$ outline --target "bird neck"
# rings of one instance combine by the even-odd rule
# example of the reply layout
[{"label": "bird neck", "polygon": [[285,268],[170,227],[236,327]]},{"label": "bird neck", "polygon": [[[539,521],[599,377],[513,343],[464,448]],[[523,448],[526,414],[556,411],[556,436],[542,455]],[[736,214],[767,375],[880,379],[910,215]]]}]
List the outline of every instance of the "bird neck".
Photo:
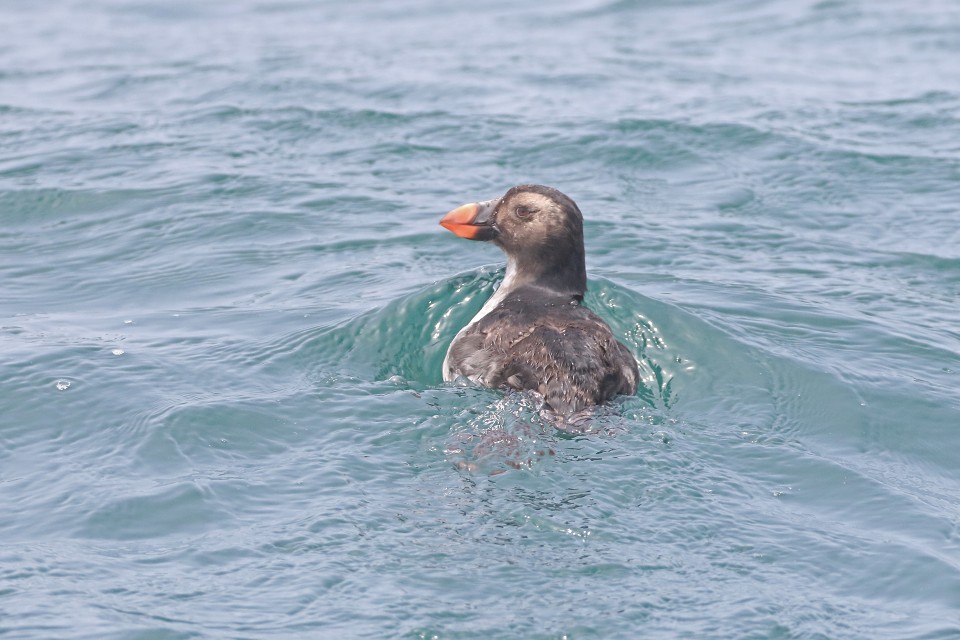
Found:
[{"label": "bird neck", "polygon": [[551,253],[552,261],[541,255],[508,256],[505,278],[501,286],[505,293],[524,286],[533,286],[544,289],[561,296],[568,296],[581,301],[587,287],[585,263],[583,252],[572,251],[562,255],[555,252]]}]

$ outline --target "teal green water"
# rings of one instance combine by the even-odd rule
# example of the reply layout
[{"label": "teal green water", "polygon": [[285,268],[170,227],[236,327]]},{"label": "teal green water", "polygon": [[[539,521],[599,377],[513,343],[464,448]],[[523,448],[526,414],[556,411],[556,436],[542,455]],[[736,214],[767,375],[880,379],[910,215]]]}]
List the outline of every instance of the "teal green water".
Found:
[{"label": "teal green water", "polygon": [[[0,476],[0,637],[21,638],[959,638],[960,634],[960,222],[960,10],[952,3],[754,0],[664,2],[565,0],[539,9],[496,0],[463,6],[426,0],[386,3],[67,0],[54,3],[7,2],[0,10]],[[607,405],[586,433],[559,433],[522,397],[440,381],[445,347],[503,277],[496,248],[459,240],[436,225],[443,212],[523,182],[550,183],[575,198],[585,215],[590,289],[587,300],[637,355],[644,383],[636,395]]]}]

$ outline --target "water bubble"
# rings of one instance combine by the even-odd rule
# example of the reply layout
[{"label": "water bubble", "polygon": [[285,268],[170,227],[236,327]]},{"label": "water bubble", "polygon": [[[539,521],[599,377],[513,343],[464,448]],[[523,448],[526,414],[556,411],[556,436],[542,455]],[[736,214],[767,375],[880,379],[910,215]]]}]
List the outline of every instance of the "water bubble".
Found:
[{"label": "water bubble", "polygon": [[57,390],[64,391],[68,389],[71,385],[71,381],[62,380],[58,380],[55,385]]}]

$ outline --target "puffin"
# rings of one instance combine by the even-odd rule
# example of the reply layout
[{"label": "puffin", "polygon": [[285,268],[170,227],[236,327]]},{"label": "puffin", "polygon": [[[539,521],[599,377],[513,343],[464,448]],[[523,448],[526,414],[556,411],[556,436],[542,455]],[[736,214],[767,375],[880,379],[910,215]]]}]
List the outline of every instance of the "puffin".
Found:
[{"label": "puffin", "polygon": [[538,393],[547,409],[560,417],[572,416],[621,394],[635,395],[639,378],[637,360],[601,318],[582,304],[587,287],[582,214],[574,200],[554,188],[530,183],[512,187],[501,198],[459,206],[442,217],[439,224],[463,239],[491,242],[502,249],[507,259],[504,280],[471,321],[456,334],[448,349],[442,366],[444,382],[462,378],[486,387]]}]

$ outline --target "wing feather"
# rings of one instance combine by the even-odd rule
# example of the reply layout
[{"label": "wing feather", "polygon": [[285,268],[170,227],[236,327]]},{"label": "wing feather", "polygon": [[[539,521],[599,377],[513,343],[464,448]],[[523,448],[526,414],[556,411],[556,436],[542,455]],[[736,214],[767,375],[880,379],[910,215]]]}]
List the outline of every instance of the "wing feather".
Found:
[{"label": "wing feather", "polygon": [[627,348],[617,341],[604,321],[583,306],[538,300],[525,300],[519,297],[508,299],[458,337],[449,350],[453,371],[485,386],[538,391],[554,411],[566,414],[575,412],[587,406],[601,403],[621,393],[634,394],[639,377],[636,361]]}]

